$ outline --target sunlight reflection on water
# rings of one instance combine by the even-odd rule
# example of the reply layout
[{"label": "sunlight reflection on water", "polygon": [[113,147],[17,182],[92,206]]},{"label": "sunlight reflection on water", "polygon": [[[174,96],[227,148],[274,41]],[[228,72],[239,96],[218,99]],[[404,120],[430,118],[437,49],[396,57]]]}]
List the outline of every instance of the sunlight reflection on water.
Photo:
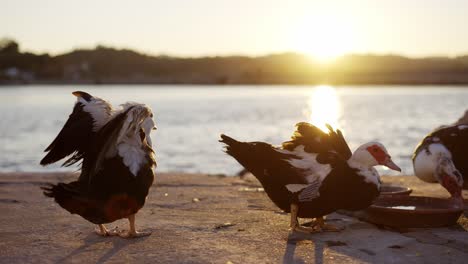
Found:
[{"label": "sunlight reflection on water", "polygon": [[340,117],[341,111],[340,101],[337,92],[335,88],[328,85],[321,85],[314,88],[311,92],[308,102],[308,106],[310,113],[310,119],[311,123],[318,127],[325,132],[329,130],[324,126],[329,123],[335,130],[340,128],[338,121]]}]

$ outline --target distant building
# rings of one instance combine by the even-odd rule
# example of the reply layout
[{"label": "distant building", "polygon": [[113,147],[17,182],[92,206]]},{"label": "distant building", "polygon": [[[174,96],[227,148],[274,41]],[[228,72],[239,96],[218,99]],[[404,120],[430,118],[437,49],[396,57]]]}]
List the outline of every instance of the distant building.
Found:
[{"label": "distant building", "polygon": [[20,71],[15,67],[11,67],[6,69],[5,69],[4,73],[6,77],[8,77],[10,79],[17,79],[18,75],[19,77]]},{"label": "distant building", "polygon": [[4,70],[4,76],[5,76],[7,80],[13,81],[28,82],[26,83],[31,82],[35,80],[35,76],[34,72],[28,71],[23,71],[15,67],[11,67]]}]

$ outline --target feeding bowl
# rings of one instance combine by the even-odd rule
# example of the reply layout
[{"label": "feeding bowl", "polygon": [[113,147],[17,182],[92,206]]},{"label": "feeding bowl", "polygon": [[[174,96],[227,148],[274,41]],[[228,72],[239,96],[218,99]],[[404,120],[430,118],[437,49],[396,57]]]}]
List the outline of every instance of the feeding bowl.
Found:
[{"label": "feeding bowl", "polygon": [[412,191],[412,189],[407,187],[392,185],[388,185],[384,184],[381,186],[380,195],[409,195]]},{"label": "feeding bowl", "polygon": [[399,196],[380,196],[370,207],[365,210],[367,221],[384,226],[409,228],[412,227],[436,227],[449,226],[455,224],[463,211],[463,207],[455,204],[450,199],[446,199],[427,197],[397,195]]}]

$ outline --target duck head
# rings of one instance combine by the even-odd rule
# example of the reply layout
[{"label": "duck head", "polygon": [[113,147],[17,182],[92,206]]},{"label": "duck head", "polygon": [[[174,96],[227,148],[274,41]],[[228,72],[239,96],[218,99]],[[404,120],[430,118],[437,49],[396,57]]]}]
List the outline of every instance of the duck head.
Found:
[{"label": "duck head", "polygon": [[414,169],[416,175],[423,180],[431,182],[439,182],[451,195],[453,200],[458,204],[463,202],[462,196],[463,178],[461,174],[455,166],[452,160],[452,156],[448,149],[442,143],[434,143],[429,145],[416,156],[413,161]]},{"label": "duck head", "polygon": [[153,119],[153,113],[150,107],[144,104],[134,103],[127,103],[122,105],[124,110],[128,111],[127,118],[125,122],[124,128],[121,133],[123,135],[127,135],[127,137],[133,137],[134,135],[138,135],[141,130],[144,134],[141,136],[142,141],[146,141],[150,148],[152,147],[152,143],[150,135],[151,131],[157,129],[155,123]]},{"label": "duck head", "polygon": [[456,168],[451,159],[441,154],[436,160],[437,160],[436,168],[434,173],[436,178],[441,185],[451,194],[452,198],[457,205],[463,204],[462,192],[463,182],[463,178],[460,172]]},{"label": "duck head", "polygon": [[401,172],[401,170],[392,160],[385,147],[381,143],[377,142],[370,142],[360,146],[353,154],[350,160],[354,164],[360,167],[368,168],[379,165],[382,165],[394,170]]}]

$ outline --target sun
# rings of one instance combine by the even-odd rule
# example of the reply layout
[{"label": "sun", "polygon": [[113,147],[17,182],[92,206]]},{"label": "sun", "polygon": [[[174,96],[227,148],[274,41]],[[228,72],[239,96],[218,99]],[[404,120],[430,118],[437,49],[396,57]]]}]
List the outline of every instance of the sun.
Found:
[{"label": "sun", "polygon": [[292,34],[293,48],[297,51],[305,54],[323,63],[327,63],[340,56],[353,50],[354,42],[354,38],[352,32],[351,24],[346,22],[344,18],[338,19],[340,18],[334,16],[321,14],[322,15],[305,16],[297,22]]}]

